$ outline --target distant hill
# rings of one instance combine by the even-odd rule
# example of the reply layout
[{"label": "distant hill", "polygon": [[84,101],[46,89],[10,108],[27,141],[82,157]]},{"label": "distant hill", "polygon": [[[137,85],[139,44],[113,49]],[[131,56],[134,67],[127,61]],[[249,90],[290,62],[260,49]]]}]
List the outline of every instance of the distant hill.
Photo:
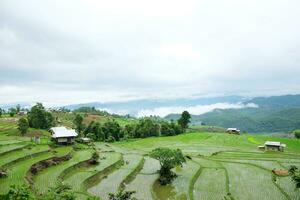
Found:
[{"label": "distant hill", "polygon": [[[258,108],[229,109],[216,109],[210,112],[200,115],[192,115],[192,124],[197,125],[201,124],[224,127],[235,127],[239,128],[244,131],[255,133],[270,132],[289,132],[295,129],[300,128],[300,95],[288,95],[284,96],[262,97],[252,99],[243,103],[253,103],[259,106]],[[180,115],[176,114],[171,114],[167,116],[164,118],[170,120],[172,119],[177,120]]]},{"label": "distant hill", "polygon": [[283,95],[285,96],[280,96],[264,97],[260,97],[254,98],[250,100],[245,102],[246,103],[253,103],[259,106],[260,107],[271,107],[275,108],[286,107],[300,107],[300,95]]}]

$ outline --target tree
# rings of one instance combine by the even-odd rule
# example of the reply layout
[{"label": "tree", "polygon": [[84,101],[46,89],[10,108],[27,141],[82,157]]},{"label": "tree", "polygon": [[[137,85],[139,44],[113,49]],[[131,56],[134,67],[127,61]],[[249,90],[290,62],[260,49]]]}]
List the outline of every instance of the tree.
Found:
[{"label": "tree", "polygon": [[41,103],[37,103],[36,105],[31,108],[30,112],[28,112],[28,118],[29,126],[34,128],[47,129],[54,125],[54,119],[51,113],[46,111],[42,104]]},{"label": "tree", "polygon": [[114,120],[106,122],[105,122],[103,126],[103,132],[106,140],[110,138],[110,136],[114,138],[114,140],[119,141],[120,139],[121,132],[122,130],[119,124]]},{"label": "tree", "polygon": [[294,131],[293,132],[295,136],[295,138],[300,139],[300,130],[298,129]]},{"label": "tree", "polygon": [[17,114],[17,110],[15,108],[11,108],[10,107],[9,112],[10,117],[14,117],[15,114]]},{"label": "tree", "polygon": [[84,128],[83,121],[83,117],[81,115],[77,114],[76,113],[75,120],[74,118],[73,123],[75,126],[76,131],[80,134]]},{"label": "tree", "polygon": [[[34,198],[30,191],[29,187],[25,185],[20,186],[16,186],[15,185],[11,186],[8,192],[8,193],[3,196],[3,199],[8,200],[33,200]],[[0,199],[2,199],[1,197],[0,195]]]},{"label": "tree", "polygon": [[191,116],[188,111],[183,111],[183,113],[182,113],[180,118],[178,120],[178,124],[181,126],[182,130],[186,130],[188,128],[188,124],[190,123]]},{"label": "tree", "polygon": [[138,200],[135,198],[131,196],[136,192],[134,191],[127,191],[121,190],[119,191],[115,194],[110,193],[109,196],[109,200]]},{"label": "tree", "polygon": [[18,105],[16,105],[16,113],[19,113],[21,111],[21,107],[18,103]]},{"label": "tree", "polygon": [[160,164],[161,168],[159,171],[160,175],[159,180],[161,184],[161,185],[165,185],[171,183],[174,178],[177,177],[175,173],[171,171],[171,169],[177,166],[182,166],[183,163],[186,162],[181,150],[179,149],[174,150],[167,148],[161,147],[163,148],[157,148],[151,151],[150,153],[150,157],[151,157],[158,160]]},{"label": "tree", "polygon": [[21,133],[22,135],[26,134],[29,127],[29,124],[27,119],[25,118],[21,118],[20,120],[19,118],[18,125],[18,129]]},{"label": "tree", "polygon": [[4,112],[4,110],[0,108],[0,118]]}]

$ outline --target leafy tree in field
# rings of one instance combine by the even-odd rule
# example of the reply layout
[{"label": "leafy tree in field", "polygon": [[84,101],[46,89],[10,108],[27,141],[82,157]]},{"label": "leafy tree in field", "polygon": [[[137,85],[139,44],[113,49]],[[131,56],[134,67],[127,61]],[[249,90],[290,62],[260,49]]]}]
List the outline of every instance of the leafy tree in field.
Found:
[{"label": "leafy tree in field", "polygon": [[17,112],[16,108],[11,108],[10,107],[9,112],[10,117],[14,117],[15,114],[17,114]]},{"label": "leafy tree in field", "polygon": [[135,198],[131,196],[136,192],[134,191],[127,191],[121,190],[115,194],[110,193],[109,196],[109,200],[138,200]]},{"label": "leafy tree in field", "polygon": [[50,112],[47,112],[41,103],[37,103],[36,105],[31,108],[30,112],[28,112],[28,116],[29,126],[34,128],[47,129],[54,125],[54,118]]},{"label": "leafy tree in field", "polygon": [[188,128],[188,124],[190,123],[191,116],[188,111],[184,111],[181,115],[182,116],[178,119],[178,123],[184,131],[186,129]]},{"label": "leafy tree in field", "polygon": [[29,124],[27,119],[25,118],[21,118],[20,120],[19,118],[18,125],[18,129],[21,133],[22,135],[26,134],[29,127]]},{"label": "leafy tree in field", "polygon": [[4,110],[0,108],[0,118],[4,112]]},{"label": "leafy tree in field", "polygon": [[296,188],[300,188],[300,170],[295,166],[290,166],[289,172],[293,181],[295,182]]},{"label": "leafy tree in field", "polygon": [[0,199],[7,200],[34,200],[34,198],[31,193],[29,187],[24,185],[22,186],[18,186],[12,185],[14,186],[11,186],[7,194],[0,196]]},{"label": "leafy tree in field", "polygon": [[83,130],[84,128],[83,121],[83,117],[81,115],[77,114],[76,113],[75,120],[74,118],[73,123],[75,126],[76,131],[80,134]]},{"label": "leafy tree in field", "polygon": [[293,131],[294,134],[297,139],[299,139],[300,137],[300,129],[296,129],[298,130]]},{"label": "leafy tree in field", "polygon": [[181,150],[180,149],[172,150],[174,149],[164,148],[156,148],[150,152],[150,157],[151,157],[158,160],[161,166],[161,168],[159,171],[160,175],[159,180],[161,184],[161,185],[165,185],[171,183],[174,178],[177,177],[175,173],[171,171],[171,169],[177,166],[182,166],[183,163],[186,162]]}]

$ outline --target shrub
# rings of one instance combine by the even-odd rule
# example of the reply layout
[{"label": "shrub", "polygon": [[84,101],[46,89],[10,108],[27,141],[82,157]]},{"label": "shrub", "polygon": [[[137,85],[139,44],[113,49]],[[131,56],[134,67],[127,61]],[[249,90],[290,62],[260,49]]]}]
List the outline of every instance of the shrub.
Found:
[{"label": "shrub", "polygon": [[300,139],[300,130],[298,129],[293,132],[295,136],[295,138]]},{"label": "shrub", "polygon": [[138,200],[135,198],[131,196],[136,192],[134,191],[127,191],[121,190],[115,194],[110,193],[109,196],[109,200]]}]

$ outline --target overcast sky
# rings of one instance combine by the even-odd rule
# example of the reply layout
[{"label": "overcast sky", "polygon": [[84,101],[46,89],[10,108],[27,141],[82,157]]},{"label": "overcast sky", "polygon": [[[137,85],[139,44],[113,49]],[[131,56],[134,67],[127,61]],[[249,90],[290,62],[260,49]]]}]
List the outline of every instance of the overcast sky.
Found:
[{"label": "overcast sky", "polygon": [[294,0],[183,0],[153,0],[149,1],[137,0],[42,0],[0,0],[0,103],[29,101],[34,102],[38,101],[59,104],[99,101],[122,101],[130,99],[191,97],[230,94],[239,94],[249,96],[300,93],[300,0]]}]

